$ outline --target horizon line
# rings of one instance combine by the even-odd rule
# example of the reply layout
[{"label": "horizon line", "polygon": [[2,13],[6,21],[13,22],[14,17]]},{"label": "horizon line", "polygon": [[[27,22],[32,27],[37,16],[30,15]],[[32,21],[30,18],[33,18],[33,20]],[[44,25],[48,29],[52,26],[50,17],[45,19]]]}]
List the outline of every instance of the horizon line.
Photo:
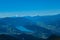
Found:
[{"label": "horizon line", "polygon": [[16,15],[10,16],[0,17],[1,18],[12,17],[28,17],[26,16],[30,17],[41,16],[41,17],[44,16],[51,16],[60,15],[60,14],[55,14],[53,15],[26,15],[22,16]]}]

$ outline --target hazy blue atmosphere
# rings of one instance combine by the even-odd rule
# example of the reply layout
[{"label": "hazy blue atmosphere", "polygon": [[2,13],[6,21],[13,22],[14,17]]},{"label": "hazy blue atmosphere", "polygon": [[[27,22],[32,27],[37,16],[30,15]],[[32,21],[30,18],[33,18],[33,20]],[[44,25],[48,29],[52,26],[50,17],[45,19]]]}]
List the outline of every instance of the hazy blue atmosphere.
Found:
[{"label": "hazy blue atmosphere", "polygon": [[20,16],[29,16],[42,15],[40,16],[45,15],[51,15],[60,14],[60,0],[0,0],[0,17],[13,16],[17,15]]},{"label": "hazy blue atmosphere", "polygon": [[60,0],[0,0],[0,40],[60,40]]}]

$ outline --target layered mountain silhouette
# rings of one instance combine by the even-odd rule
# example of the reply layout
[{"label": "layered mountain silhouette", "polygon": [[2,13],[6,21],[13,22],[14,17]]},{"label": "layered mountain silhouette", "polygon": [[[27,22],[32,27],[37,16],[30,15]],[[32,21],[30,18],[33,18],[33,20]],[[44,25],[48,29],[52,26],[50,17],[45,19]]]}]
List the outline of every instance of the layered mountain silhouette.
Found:
[{"label": "layered mountain silhouette", "polygon": [[[23,37],[27,36],[26,38],[27,38],[28,36],[27,35],[31,36],[30,35],[33,36],[32,38],[33,38],[32,40],[35,40],[35,37],[38,38],[38,40],[39,40],[39,37],[40,39],[46,39],[51,36],[50,35],[54,34],[59,36],[60,35],[60,15],[53,15],[53,16],[34,16],[34,17],[29,17],[29,16],[26,16],[26,17],[6,17],[6,18],[0,18],[0,34],[4,34],[4,35],[1,36],[7,36],[7,34],[4,34],[4,33],[8,33],[8,36],[10,36],[9,38],[12,36],[13,38],[15,37],[20,40],[20,39],[23,40],[21,38],[19,39],[19,37],[22,37],[21,35],[24,35]],[[17,36],[18,33],[18,36]],[[31,38],[31,37],[28,37]],[[15,34],[13,35],[13,34]],[[20,36],[18,37],[18,36]],[[24,34],[23,33],[24,33]],[[21,34],[21,35],[20,35]],[[34,38],[33,37],[34,37]],[[26,39],[27,40],[27,39]],[[29,40],[29,39],[28,40]]]},{"label": "layered mountain silhouette", "polygon": [[[41,38],[47,38],[47,36],[49,36],[50,35],[50,30],[48,30],[42,27],[40,27],[40,26],[36,25],[36,23],[24,17],[12,17],[12,18],[10,17],[9,18],[4,18],[0,20],[1,21],[0,23],[2,24],[2,26],[1,27],[3,27],[2,29],[5,29],[5,30],[3,30],[5,32],[5,30],[8,31],[8,33],[11,31],[12,33],[18,33],[19,29],[18,28],[21,28],[21,26],[25,27],[27,29],[34,31],[32,33],[33,36],[41,37]],[[20,30],[21,33],[24,31]],[[11,28],[12,30],[8,31]],[[18,30],[16,32],[14,30]],[[3,25],[4,23],[5,25]],[[7,29],[5,29],[6,27]],[[18,27],[18,28],[15,27]],[[3,26],[4,26],[4,27]],[[8,26],[8,27],[7,26]],[[21,31],[22,31],[22,32]],[[26,31],[25,31],[26,32]],[[28,32],[27,32],[28,33]],[[43,35],[43,36],[42,36]]]}]

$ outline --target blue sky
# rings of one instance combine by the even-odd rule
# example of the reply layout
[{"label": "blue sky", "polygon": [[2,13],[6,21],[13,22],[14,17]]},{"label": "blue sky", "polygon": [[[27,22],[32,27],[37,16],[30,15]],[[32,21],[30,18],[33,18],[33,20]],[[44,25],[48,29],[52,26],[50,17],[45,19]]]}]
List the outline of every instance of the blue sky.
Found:
[{"label": "blue sky", "polygon": [[26,16],[24,15],[28,16],[29,14],[29,16],[40,15],[52,15],[59,14],[60,12],[60,0],[0,0],[0,17],[11,16],[19,15],[20,16]]}]

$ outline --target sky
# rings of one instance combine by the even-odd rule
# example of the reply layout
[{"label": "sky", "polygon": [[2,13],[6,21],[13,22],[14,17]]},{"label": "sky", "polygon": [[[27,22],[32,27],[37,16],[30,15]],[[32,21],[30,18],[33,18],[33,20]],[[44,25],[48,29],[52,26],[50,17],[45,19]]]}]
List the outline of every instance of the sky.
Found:
[{"label": "sky", "polygon": [[18,15],[19,16],[34,16],[38,15],[42,16],[47,15],[51,15],[60,14],[60,0],[0,0],[0,17],[14,16]]}]

